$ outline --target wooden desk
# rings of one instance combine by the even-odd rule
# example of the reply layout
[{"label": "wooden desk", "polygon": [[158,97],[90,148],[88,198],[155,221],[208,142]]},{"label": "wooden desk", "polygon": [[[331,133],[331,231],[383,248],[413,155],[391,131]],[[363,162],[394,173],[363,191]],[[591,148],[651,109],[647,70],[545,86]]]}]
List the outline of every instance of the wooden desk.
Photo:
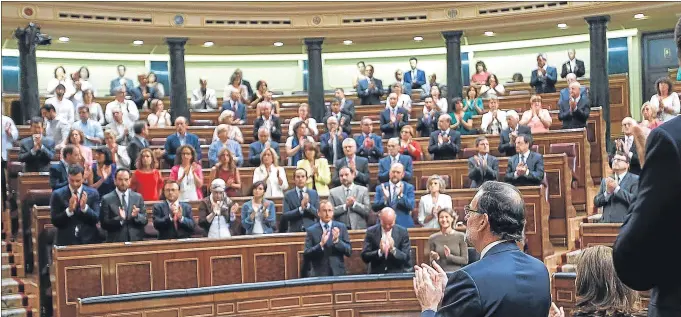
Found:
[{"label": "wooden desk", "polygon": [[580,248],[586,248],[597,245],[604,245],[612,247],[614,244],[619,232],[622,223],[581,223],[580,228]]}]

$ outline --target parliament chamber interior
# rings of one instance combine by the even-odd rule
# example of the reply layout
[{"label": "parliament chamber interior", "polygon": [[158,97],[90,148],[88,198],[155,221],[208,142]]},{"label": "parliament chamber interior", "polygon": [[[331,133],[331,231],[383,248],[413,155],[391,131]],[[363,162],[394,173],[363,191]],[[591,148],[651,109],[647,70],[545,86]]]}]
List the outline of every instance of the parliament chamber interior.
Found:
[{"label": "parliament chamber interior", "polygon": [[[644,179],[645,137],[679,119],[681,86],[680,59],[674,29],[681,16],[681,2],[338,2],[23,2],[2,2],[2,316],[244,316],[288,316],[378,317],[435,316],[456,316],[456,291],[445,290],[442,305],[427,309],[418,290],[422,263],[443,268],[454,283],[459,273],[482,266],[499,243],[541,266],[548,301],[535,297],[533,316],[554,304],[571,317],[587,306],[581,288],[586,271],[613,270],[610,256],[586,260],[595,251],[610,253]],[[521,200],[519,220],[501,213],[513,204],[487,202],[504,189]],[[636,298],[626,316],[645,315],[651,292],[626,289]],[[517,234],[499,232],[519,225]]]}]

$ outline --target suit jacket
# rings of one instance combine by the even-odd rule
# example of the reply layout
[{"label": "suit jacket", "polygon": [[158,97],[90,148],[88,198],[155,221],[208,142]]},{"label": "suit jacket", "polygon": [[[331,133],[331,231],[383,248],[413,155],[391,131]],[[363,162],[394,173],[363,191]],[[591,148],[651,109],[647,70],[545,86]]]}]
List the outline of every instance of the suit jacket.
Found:
[{"label": "suit jacket", "polygon": [[461,137],[459,132],[453,129],[449,129],[449,142],[445,142],[439,145],[438,136],[446,131],[439,130],[433,131],[430,136],[428,150],[432,155],[433,160],[451,160],[456,159],[457,154],[461,147]]},{"label": "suit jacket", "polygon": [[[350,122],[351,124],[352,117],[346,114],[341,111],[340,114],[341,119],[338,119],[339,125],[342,129],[344,133],[350,135],[352,134],[351,127]],[[329,112],[327,112],[323,118],[322,122],[326,125],[328,118],[332,116],[333,114]],[[343,124],[340,124],[342,120]]]},{"label": "suit jacket", "polygon": [[435,111],[433,115],[426,118],[425,114],[418,118],[416,130],[420,132],[420,137],[429,137],[433,131],[439,130],[438,125],[438,119],[441,114],[439,111]]},{"label": "suit jacket", "polygon": [[584,62],[581,60],[575,59],[576,69],[572,69],[569,60],[562,64],[561,77],[562,78],[566,78],[567,74],[572,73],[574,73],[579,79],[579,77],[583,77],[585,74],[585,69]]},{"label": "suit jacket", "polygon": [[[370,181],[370,177],[368,163],[368,159],[355,155],[355,165],[357,173],[354,180],[354,183],[363,186],[367,187]],[[333,186],[340,186],[339,170],[343,167],[348,166],[347,156],[334,162],[335,171],[332,178],[332,182]]]},{"label": "suit jacket", "polygon": [[620,180],[619,187],[620,189],[613,193],[606,196],[606,183],[604,178],[601,182],[599,192],[594,198],[594,206],[603,208],[603,215],[600,222],[607,223],[620,223],[624,222],[625,217],[628,213],[630,205],[637,195],[638,191],[638,185],[639,177],[631,173],[626,173],[624,177]]},{"label": "suit jacket", "polygon": [[[352,119],[354,119],[355,113],[356,112],[354,103],[352,100],[346,99],[344,104],[342,105],[341,109],[341,113],[342,113],[346,115]],[[328,113],[328,109],[327,107],[327,111]]]},{"label": "suit jacket", "polygon": [[[282,134],[280,119],[276,116],[271,116],[271,118],[273,125],[270,131],[271,136],[271,140],[280,143],[281,138]],[[253,131],[254,135],[254,139],[257,140],[258,138],[257,134],[259,129],[265,122],[261,116],[255,120],[254,125]]]},{"label": "suit jacket", "polygon": [[384,254],[379,255],[380,245],[382,237],[382,228],[380,223],[367,229],[361,254],[362,260],[368,264],[368,274],[400,273],[404,272],[410,268],[411,249],[411,245],[407,229],[399,225],[394,225],[391,232],[391,236],[394,241],[395,250],[386,255]]},{"label": "suit jacket", "polygon": [[395,123],[391,123],[391,110],[392,109],[388,108],[382,111],[380,115],[380,129],[383,133],[383,139],[388,139],[394,137],[399,137],[401,129],[408,124],[408,120],[409,114],[405,108],[399,107],[397,110],[397,114],[402,114],[402,119],[398,120],[396,119]]},{"label": "suit jacket", "polygon": [[[389,173],[392,163],[392,157],[389,155],[379,160],[379,167],[378,180],[382,183],[389,181]],[[406,182],[411,182],[412,177],[413,173],[413,161],[410,155],[399,154],[398,160],[404,167],[404,175],[402,180]]]},{"label": "suit jacket", "polygon": [[[85,211],[81,211],[80,203],[69,218],[65,210],[69,207],[69,201],[72,196],[69,186],[66,186],[53,190],[50,201],[51,222],[57,229],[55,244],[61,246],[96,243],[100,241],[97,226],[99,221],[100,205],[100,196],[96,190],[87,186],[83,185],[82,193],[87,193],[87,207]],[[79,198],[83,198],[82,194]]]},{"label": "suit jacket", "polygon": [[225,100],[222,105],[222,111],[226,110],[230,110],[234,112],[235,114],[234,116],[245,123],[247,119],[247,111],[246,106],[242,103],[238,101],[237,100],[236,109],[232,106],[231,100]]},{"label": "suit jacket", "polygon": [[574,111],[570,111],[570,105],[569,100],[559,102],[559,113],[558,117],[562,122],[562,129],[568,129],[581,128],[586,127],[586,122],[589,116],[590,111],[590,107],[589,100],[580,96],[579,100]]},{"label": "suit jacket", "polygon": [[375,86],[373,89],[369,90],[369,82],[366,78],[358,81],[357,93],[360,98],[361,105],[381,105],[381,100],[380,98],[384,93],[381,79],[373,78]]},{"label": "suit jacket", "polygon": [[641,291],[652,288],[648,316],[663,317],[681,315],[681,272],[678,267],[676,250],[678,250],[678,225],[681,221],[681,214],[679,210],[678,197],[681,183],[681,117],[676,117],[651,131],[647,139],[645,164],[639,178],[639,193],[630,208],[630,212],[621,228],[613,249],[614,266],[621,281],[633,289]]},{"label": "suit jacket", "polygon": [[543,76],[537,76],[537,71],[536,69],[532,71],[531,76],[530,86],[534,87],[537,94],[550,93],[556,92],[555,85],[557,78],[557,72],[556,68],[551,66],[547,66],[546,70],[546,74]]},{"label": "suit jacket", "polygon": [[[120,83],[120,77],[119,79],[118,77],[110,81],[110,95],[115,96],[115,89],[121,86]],[[128,78],[124,78],[126,83],[126,95],[130,95],[131,91],[134,87],[133,81],[132,80]]]},{"label": "suit jacket", "polygon": [[[334,161],[334,152],[333,143],[330,143],[331,136],[328,132],[321,135],[319,141],[320,150],[321,152],[327,160],[330,165],[333,165]],[[336,142],[335,157],[338,159],[345,157],[342,146],[342,141],[349,136],[346,132],[342,132],[340,137],[336,137],[335,144]]]},{"label": "suit jacket", "polygon": [[509,159],[507,169],[505,176],[505,182],[512,184],[515,186],[532,186],[541,184],[544,177],[544,167],[543,156],[537,152],[529,151],[528,157],[526,159],[526,164],[528,169],[525,175],[516,177],[515,174],[517,166],[520,161],[519,153]]},{"label": "suit jacket", "polygon": [[[251,166],[257,167],[261,165],[260,159],[260,155],[265,148],[265,144],[264,144],[259,141],[255,141],[249,145],[249,154],[248,161]],[[269,141],[270,147],[276,152],[279,157],[280,155],[279,144],[273,141]]]},{"label": "suit jacket", "polygon": [[284,210],[279,227],[279,232],[305,232],[308,227],[318,221],[317,213],[319,206],[319,196],[315,190],[306,188],[305,191],[309,196],[309,207],[305,206],[301,209],[301,201],[298,192],[298,188],[294,186],[294,188],[286,192],[284,196],[283,209]]},{"label": "suit jacket", "polygon": [[[102,196],[100,215],[101,226],[107,233],[106,242],[127,242],[140,241],[144,239],[145,233],[144,229],[148,222],[143,196],[129,189],[126,199],[127,201],[126,215],[125,219],[121,219],[118,209],[123,207],[116,190]],[[137,217],[131,217],[133,206],[136,206],[139,210]]]},{"label": "suit jacket", "polygon": [[431,310],[427,310],[421,313],[421,317],[432,317],[437,316],[446,317],[455,316],[478,317],[504,317],[508,316],[541,317],[547,317],[551,303],[550,280],[546,267],[542,262],[520,251],[514,242],[503,242],[491,248],[480,260],[453,272],[448,281],[440,307],[437,313]]},{"label": "suit jacket", "polygon": [[[502,130],[500,134],[500,142],[498,148],[499,152],[507,156],[512,156],[516,154],[515,143],[510,141],[510,135],[511,131],[510,128]],[[518,134],[531,134],[531,130],[528,126],[524,125],[518,125],[517,128]]]},{"label": "suit jacket", "polygon": [[[353,184],[348,197],[346,189],[343,185],[330,189],[329,200],[334,205],[334,219],[345,224],[350,230],[366,229],[370,214],[370,202],[368,190],[366,187]],[[355,203],[349,208],[347,208],[346,201],[349,196],[355,198]]]},{"label": "suit jacket", "polygon": [[320,245],[323,232],[322,224],[318,222],[307,228],[305,242],[304,258],[311,266],[312,272],[309,276],[341,276],[346,274],[344,261],[344,257],[350,257],[352,252],[349,237],[348,230],[343,223],[332,220],[328,230],[330,231],[334,228],[338,228],[340,232],[338,242],[333,244],[333,236],[329,237],[324,247]]},{"label": "suit jacket", "polygon": [[153,205],[153,226],[158,232],[158,239],[161,240],[190,238],[194,230],[194,223],[191,206],[185,202],[179,202],[179,205],[182,210],[183,219],[178,221],[176,230],[171,211],[167,201],[162,201]]},{"label": "suit jacket", "polygon": [[[570,98],[569,86],[565,88],[561,89],[559,92],[559,103],[562,102],[568,102]],[[581,86],[580,89],[580,98],[589,99],[587,90],[585,86]]]},{"label": "suit jacket", "polygon": [[476,164],[475,157],[470,157],[468,160],[468,177],[471,182],[471,188],[476,188],[480,186],[485,182],[490,180],[497,181],[499,169],[498,164],[498,159],[490,154],[488,152],[487,157],[487,165],[484,169]]},{"label": "suit jacket", "polygon": [[131,137],[127,147],[127,152],[130,159],[130,169],[135,171],[136,167],[136,162],[139,155],[142,149],[149,147],[149,142],[145,139],[146,142],[144,143],[140,140],[141,136],[137,136]]},{"label": "suit jacket", "polygon": [[50,187],[54,190],[61,188],[68,185],[68,172],[67,165],[63,161],[59,161],[51,164],[49,170],[49,181]]},{"label": "suit jacket", "polygon": [[404,82],[413,86],[411,87],[414,88],[414,84],[416,84],[415,88],[419,88],[425,84],[426,82],[426,76],[425,71],[424,71],[420,69],[415,69],[416,75],[416,81],[412,83],[412,70],[410,70],[404,73]]},{"label": "suit jacket", "polygon": [[[641,171],[641,166],[639,158],[636,143],[637,142],[633,141],[629,151],[630,152],[626,154],[628,155],[630,154],[629,172],[634,174],[636,175],[640,175]],[[625,137],[623,136],[616,139],[622,140],[622,142],[625,142]],[[612,161],[612,156],[609,156],[609,160],[610,166]]]},{"label": "suit jacket", "polygon": [[[382,188],[385,187],[390,191],[390,186],[389,182],[383,183],[376,187],[375,199],[372,206],[372,209],[377,212],[386,207],[390,207],[396,212],[396,224],[406,228],[414,227],[414,222],[411,213],[415,206],[415,193],[414,186],[409,183],[402,181],[402,192],[401,197],[397,195],[396,199],[386,201]],[[392,192],[390,194],[392,197]]]},{"label": "suit jacket", "polygon": [[382,156],[384,151],[381,138],[377,134],[372,133],[368,136],[374,141],[374,146],[371,148],[365,148],[364,143],[366,138],[363,133],[362,133],[354,137],[358,149],[356,154],[367,159],[368,159],[369,163],[377,163]]},{"label": "suit jacket", "polygon": [[135,103],[136,104],[138,109],[142,109],[145,101],[149,100],[158,99],[158,95],[157,90],[152,87],[148,86],[146,87],[150,97],[147,99],[144,98],[140,85],[131,89],[130,90],[130,94],[132,99]]},{"label": "suit jacket", "polygon": [[[164,147],[165,150],[164,157],[170,165],[174,165],[176,154],[177,149],[181,146],[180,140],[177,133],[173,133],[167,137]],[[185,137],[185,145],[191,145],[196,151],[196,161],[200,163],[201,157],[201,150],[198,136],[189,132],[186,132]]]},{"label": "suit jacket", "polygon": [[42,139],[42,147],[34,155],[32,151],[34,144],[32,136],[22,139],[20,142],[20,148],[18,156],[18,160],[24,163],[24,171],[29,172],[46,172],[50,170],[50,163],[54,157],[54,147],[55,145],[53,140],[44,136]]},{"label": "suit jacket", "polygon": [[235,202],[231,201],[225,205],[221,209],[221,215],[219,216],[216,215],[210,223],[207,218],[209,214],[213,213],[213,209],[211,205],[210,194],[205,198],[199,203],[199,228],[203,230],[203,234],[206,238],[208,235],[213,221],[219,221],[219,217],[223,217],[225,221],[229,226],[230,235],[233,236],[238,235],[238,232],[234,229],[237,227],[234,223],[235,218],[231,218],[231,209]]}]

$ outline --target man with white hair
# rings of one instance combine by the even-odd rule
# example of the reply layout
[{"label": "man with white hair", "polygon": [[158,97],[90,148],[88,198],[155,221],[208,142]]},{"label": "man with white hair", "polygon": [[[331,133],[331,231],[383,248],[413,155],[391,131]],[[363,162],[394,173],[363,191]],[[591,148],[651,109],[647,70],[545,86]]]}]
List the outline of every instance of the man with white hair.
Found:
[{"label": "man with white hair", "polygon": [[228,100],[224,100],[222,107],[222,110],[230,110],[234,112],[239,121],[239,124],[246,124],[246,114],[247,112],[246,107],[241,101],[241,94],[238,90],[234,90],[230,93],[230,97]]},{"label": "man with white hair", "polygon": [[200,88],[193,90],[191,98],[190,105],[192,109],[206,109],[215,110],[218,108],[217,103],[216,91],[213,89],[207,87],[207,80],[204,78],[199,78]]},{"label": "man with white hair", "polygon": [[589,116],[590,108],[589,100],[581,96],[581,86],[579,82],[575,81],[569,84],[569,88],[570,96],[568,101],[560,101],[558,105],[559,107],[559,119],[562,123],[562,129],[569,129],[582,128],[586,126],[586,122]]},{"label": "man with white hair", "polygon": [[[569,101],[570,97],[570,94],[569,85],[574,82],[577,82],[577,78],[575,74],[571,73],[569,73],[566,77],[568,87],[563,88],[560,90],[559,99],[559,103],[563,101]],[[588,98],[588,94],[585,86],[581,86],[580,89],[580,94],[581,98],[589,99]]]},{"label": "man with white hair", "polygon": [[261,102],[258,106],[261,116],[256,119],[254,123],[254,138],[257,138],[257,134],[260,127],[265,127],[269,130],[271,135],[271,139],[279,143],[281,139],[282,134],[281,125],[279,118],[271,114],[272,106],[269,102]]},{"label": "man with white hair", "polygon": [[577,75],[574,77],[583,77],[585,74],[585,69],[584,62],[580,60],[576,59],[575,52],[574,48],[567,51],[569,60],[562,65],[561,78],[566,78],[570,74]]},{"label": "man with white hair", "polygon": [[344,157],[342,143],[348,136],[341,128],[336,117],[334,116],[329,116],[326,120],[327,128],[327,132],[320,136],[319,143],[321,153],[325,156],[328,161],[328,163],[332,165],[335,161]]},{"label": "man with white hair", "polygon": [[528,126],[519,124],[519,117],[518,113],[514,110],[510,110],[506,112],[507,128],[503,130],[500,135],[500,142],[498,148],[500,153],[506,156],[512,156],[516,154],[515,139],[519,134],[531,134],[531,130]]},{"label": "man with white hair", "polygon": [[308,130],[308,134],[307,135],[311,136],[315,136],[319,134],[317,126],[317,121],[309,115],[309,105],[306,103],[302,103],[298,108],[298,116],[291,119],[289,123],[289,127],[288,132],[289,136],[291,136],[295,133],[293,128],[298,122],[303,121],[305,122]]},{"label": "man with white hair", "polygon": [[368,161],[366,158],[356,155],[357,149],[357,145],[355,140],[351,138],[345,138],[342,143],[344,158],[339,159],[334,162],[335,171],[332,180],[333,186],[340,186],[341,182],[340,181],[339,172],[342,167],[348,166],[356,176],[354,180],[355,184],[367,187],[370,181],[370,176],[369,172]]},{"label": "man with white hair", "polygon": [[164,146],[165,151],[163,155],[166,160],[171,166],[176,165],[174,163],[177,150],[180,146],[189,145],[195,149],[196,153],[196,161],[200,163],[202,155],[198,136],[187,131],[188,125],[187,121],[185,117],[180,116],[175,119],[175,126],[177,132],[170,135],[166,138],[166,142]]},{"label": "man with white hair", "polygon": [[639,158],[635,137],[633,131],[633,127],[637,125],[637,123],[633,118],[629,117],[625,117],[622,121],[622,131],[624,135],[620,137],[615,140],[616,151],[624,153],[629,159],[629,172],[638,176],[641,172],[641,164]]},{"label": "man with white hair", "polygon": [[556,68],[552,66],[548,66],[546,54],[542,53],[537,55],[537,69],[532,71],[531,76],[530,86],[534,87],[537,94],[552,93],[556,91],[555,86],[557,79],[557,72]]},{"label": "man with white hair", "polygon": [[121,109],[123,116],[130,122],[136,122],[139,118],[139,111],[135,103],[131,100],[125,99],[126,93],[126,86],[119,86],[114,90],[115,96],[115,100],[111,102],[106,105],[105,114],[105,118],[107,123],[113,122],[113,114],[112,112],[114,108]]}]

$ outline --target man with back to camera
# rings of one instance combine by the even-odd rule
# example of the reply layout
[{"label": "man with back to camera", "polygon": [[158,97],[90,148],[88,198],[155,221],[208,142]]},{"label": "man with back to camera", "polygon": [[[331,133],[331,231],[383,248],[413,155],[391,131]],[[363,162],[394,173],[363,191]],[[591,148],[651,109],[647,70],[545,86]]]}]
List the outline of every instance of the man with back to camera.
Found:
[{"label": "man with back to camera", "polygon": [[341,276],[346,274],[344,261],[344,257],[350,257],[352,251],[349,238],[348,230],[342,222],[334,221],[333,218],[334,212],[332,203],[327,200],[322,200],[319,204],[319,208],[318,213],[319,221],[307,228],[306,233],[304,255],[305,259],[310,263],[312,272],[310,276]]},{"label": "man with back to camera", "polygon": [[408,268],[410,261],[410,255],[411,245],[409,235],[407,229],[397,224],[395,211],[391,207],[386,207],[381,210],[379,216],[381,222],[367,229],[360,258],[368,265],[368,274],[402,273]]}]

